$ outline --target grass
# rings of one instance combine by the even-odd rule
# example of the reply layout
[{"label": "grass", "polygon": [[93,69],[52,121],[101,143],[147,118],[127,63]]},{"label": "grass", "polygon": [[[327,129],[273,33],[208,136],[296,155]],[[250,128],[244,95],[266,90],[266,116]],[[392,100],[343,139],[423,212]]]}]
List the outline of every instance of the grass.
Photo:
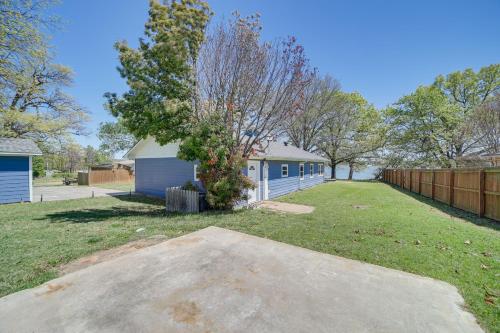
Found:
[{"label": "grass", "polygon": [[[111,197],[30,204],[0,205],[0,296],[40,284],[56,276],[59,265],[99,250],[113,247],[136,239],[159,234],[174,237],[212,225],[231,229],[315,250],[401,270],[446,281],[456,286],[465,299],[467,307],[473,312],[485,329],[497,332],[500,326],[499,292],[500,288],[500,224],[451,209],[429,200],[394,189],[385,184],[366,182],[337,182],[322,185],[281,198],[282,201],[312,205],[316,207],[314,213],[307,215],[291,215],[259,210],[243,210],[227,213],[213,212],[195,215],[166,214],[161,202],[141,197]],[[145,228],[145,232],[135,232],[139,228]]]},{"label": "grass", "polygon": [[63,179],[62,177],[42,177],[38,178],[34,178],[33,181],[33,185],[36,186],[63,186],[64,184],[62,183]]},{"label": "grass", "polygon": [[133,183],[107,183],[103,184],[94,184],[91,186],[108,189],[120,190],[126,192],[132,191],[133,193],[135,190],[135,184]]}]

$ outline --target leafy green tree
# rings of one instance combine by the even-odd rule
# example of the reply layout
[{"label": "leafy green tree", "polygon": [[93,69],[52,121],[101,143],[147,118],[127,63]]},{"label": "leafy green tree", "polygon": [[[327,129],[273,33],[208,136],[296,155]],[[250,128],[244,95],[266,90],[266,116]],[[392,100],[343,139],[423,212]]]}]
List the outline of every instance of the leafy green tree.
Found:
[{"label": "leafy green tree", "polygon": [[84,158],[83,159],[83,163],[85,167],[90,167],[94,165],[101,164],[112,161],[112,156],[108,154],[108,152],[96,149],[89,145],[83,149],[83,154]]},{"label": "leafy green tree", "polygon": [[121,76],[127,80],[130,90],[118,98],[116,94],[107,93],[109,108],[114,115],[122,118],[124,124],[136,138],[144,138],[151,134],[162,145],[185,137],[189,134],[194,120],[192,103],[195,90],[195,84],[193,64],[196,64],[198,54],[211,13],[206,3],[199,0],[183,0],[179,2],[174,1],[166,5],[160,4],[157,0],[150,1],[149,18],[145,26],[145,37],[140,40],[138,49],[130,48],[126,42],[115,43],[115,47],[118,51],[121,65],[119,69]]},{"label": "leafy green tree", "polygon": [[61,90],[72,83],[72,73],[70,69],[64,66],[52,63],[50,48],[47,43],[48,36],[41,31],[49,29],[56,20],[43,14],[52,1],[36,0],[32,1],[14,0],[0,0],[0,136],[31,138],[38,142],[45,142],[49,140],[62,140],[73,134],[84,134],[84,125],[88,118],[87,112],[81,107],[68,95]]},{"label": "leafy green tree", "polygon": [[413,93],[403,97],[385,112],[386,121],[391,129],[389,135],[390,142],[389,147],[401,151],[406,151],[405,158],[406,163],[416,166],[455,167],[457,158],[486,150],[484,144],[485,132],[480,130],[481,123],[476,121],[476,111],[491,99],[500,89],[500,65],[496,64],[480,69],[477,73],[470,69],[437,77],[433,85],[420,87]]},{"label": "leafy green tree", "polygon": [[384,134],[380,115],[376,109],[372,106],[358,93],[346,93],[338,91],[331,99],[323,127],[318,139],[318,146],[321,152],[330,160],[330,164],[332,171],[331,177],[335,179],[336,175],[335,169],[338,164],[346,162],[350,163],[354,166],[356,160],[360,159],[364,156],[378,149],[383,143],[385,135]]},{"label": "leafy green tree", "polygon": [[111,156],[113,156],[119,152],[129,150],[134,146],[137,141],[134,137],[123,124],[119,119],[117,122],[104,122],[100,124],[98,132],[98,137],[101,142],[99,150]]},{"label": "leafy green tree", "polygon": [[180,148],[178,156],[182,159],[190,161],[199,161],[199,165],[200,179],[205,186],[207,203],[212,207],[218,209],[229,209],[238,201],[247,197],[241,193],[242,190],[254,187],[249,179],[242,174],[242,170],[246,164],[246,161],[241,154],[234,154],[231,150],[234,145],[235,139],[227,129],[222,119],[217,118],[215,119],[205,119],[195,128],[190,136],[186,138]]}]

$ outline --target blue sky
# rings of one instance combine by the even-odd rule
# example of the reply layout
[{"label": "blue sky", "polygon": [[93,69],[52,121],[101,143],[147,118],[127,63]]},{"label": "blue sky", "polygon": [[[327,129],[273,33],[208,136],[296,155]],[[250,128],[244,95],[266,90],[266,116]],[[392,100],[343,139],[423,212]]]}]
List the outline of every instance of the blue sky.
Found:
[{"label": "blue sky", "polygon": [[[210,4],[215,14],[213,21],[230,17],[234,9],[245,15],[260,12],[263,25],[263,37],[268,40],[294,35],[304,47],[312,65],[324,74],[329,74],[339,80],[344,90],[360,92],[368,101],[379,107],[384,107],[423,84],[430,84],[435,76],[467,68],[478,69],[483,66],[500,62],[500,0],[385,1],[381,0],[350,1],[234,0],[211,0]],[[113,47],[115,40],[126,40],[134,46],[142,33],[147,16],[148,0],[63,0],[53,11],[65,21],[62,30],[54,33],[52,41],[57,61],[72,68],[75,73],[75,83],[68,91],[85,107],[91,112],[92,120],[89,124],[92,135],[76,138],[82,144],[99,145],[95,132],[100,122],[114,119],[103,109],[105,91],[122,93],[127,87],[116,70],[117,54]]]}]

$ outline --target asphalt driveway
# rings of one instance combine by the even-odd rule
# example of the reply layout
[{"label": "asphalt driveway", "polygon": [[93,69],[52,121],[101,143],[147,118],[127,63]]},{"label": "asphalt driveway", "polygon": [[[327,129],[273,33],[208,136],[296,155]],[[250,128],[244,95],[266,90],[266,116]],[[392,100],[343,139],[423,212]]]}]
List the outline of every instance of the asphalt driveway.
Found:
[{"label": "asphalt driveway", "polygon": [[124,192],[119,190],[99,188],[100,187],[71,185],[69,186],[33,186],[33,202],[39,202],[42,198],[44,202],[45,201],[53,201],[73,199],[89,198],[93,196],[98,197],[114,195],[122,195],[129,194],[129,192]]},{"label": "asphalt driveway", "polygon": [[273,241],[215,227],[205,229],[121,256],[66,275],[36,288],[22,291],[0,299],[0,332],[340,332],[482,332],[472,315],[464,310],[462,298],[453,286],[436,280],[343,258],[320,253]]}]

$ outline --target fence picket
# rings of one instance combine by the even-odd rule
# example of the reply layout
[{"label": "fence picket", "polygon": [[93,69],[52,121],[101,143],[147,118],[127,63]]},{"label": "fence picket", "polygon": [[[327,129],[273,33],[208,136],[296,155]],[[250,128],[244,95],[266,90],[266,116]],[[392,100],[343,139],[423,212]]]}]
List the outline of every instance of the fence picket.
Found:
[{"label": "fence picket", "polygon": [[499,221],[500,221],[500,167],[481,169],[413,169],[409,170],[395,169],[386,169],[383,173],[383,180],[388,183],[447,204],[453,207],[467,211]]},{"label": "fence picket", "polygon": [[199,206],[198,199],[199,195],[197,191],[184,190],[175,186],[170,188],[166,188],[165,192],[165,196],[166,210],[169,212],[180,212],[195,213],[199,212]]}]

